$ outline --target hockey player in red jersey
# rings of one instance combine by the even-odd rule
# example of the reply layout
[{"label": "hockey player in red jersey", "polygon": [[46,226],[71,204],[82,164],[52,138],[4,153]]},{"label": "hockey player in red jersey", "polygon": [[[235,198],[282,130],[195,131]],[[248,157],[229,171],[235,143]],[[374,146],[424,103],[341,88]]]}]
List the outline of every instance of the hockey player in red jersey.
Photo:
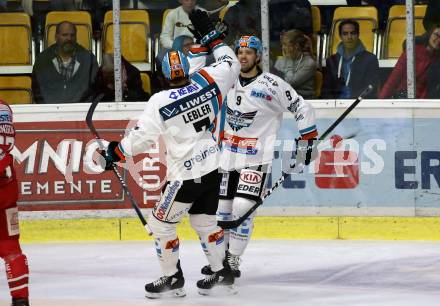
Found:
[{"label": "hockey player in red jersey", "polygon": [[14,146],[15,136],[15,130],[13,124],[12,110],[6,102],[0,100],[0,201],[0,256],[5,262],[7,280],[12,298],[12,302],[11,306],[28,306],[28,283],[29,273],[27,259],[22,252],[19,242],[19,234],[18,211],[17,203],[18,197],[18,186],[13,165],[13,158],[10,152]]}]

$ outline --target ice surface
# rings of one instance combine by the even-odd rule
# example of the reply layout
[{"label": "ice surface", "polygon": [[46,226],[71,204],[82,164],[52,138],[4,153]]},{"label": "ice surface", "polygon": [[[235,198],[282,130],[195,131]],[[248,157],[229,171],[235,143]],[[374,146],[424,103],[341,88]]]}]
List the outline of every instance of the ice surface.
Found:
[{"label": "ice surface", "polygon": [[[181,241],[181,262],[186,281],[187,297],[178,299],[150,300],[144,297],[144,284],[157,279],[160,275],[159,267],[152,242],[57,243],[45,244],[24,244],[23,248],[28,257],[31,270],[31,306],[127,306],[150,305],[253,306],[289,305],[302,306],[328,305],[349,306],[373,305],[420,306],[440,305],[440,243],[432,242],[378,241],[278,241],[256,241],[251,242],[243,258],[242,277],[236,281],[238,295],[223,297],[206,297],[198,295],[195,283],[201,278],[200,268],[207,263],[199,244],[194,241]],[[10,305],[3,265],[0,269],[0,305]]]}]

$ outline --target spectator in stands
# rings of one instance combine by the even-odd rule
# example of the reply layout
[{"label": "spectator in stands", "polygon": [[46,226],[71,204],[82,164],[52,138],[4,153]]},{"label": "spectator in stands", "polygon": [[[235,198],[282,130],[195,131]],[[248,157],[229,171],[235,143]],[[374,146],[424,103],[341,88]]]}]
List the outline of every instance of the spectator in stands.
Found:
[{"label": "spectator in stands", "polygon": [[0,11],[7,10],[7,0],[0,0]]},{"label": "spectator in stands", "polygon": [[[115,101],[114,72],[114,55],[110,53],[107,53],[103,55],[101,67],[99,69],[94,83],[89,94],[88,101],[92,101],[96,99],[103,102],[111,102]],[[134,102],[139,101],[147,101],[149,98],[149,94],[145,92],[142,87],[142,82],[140,72],[136,67],[131,64],[123,57],[121,57],[121,76],[123,95],[123,101],[130,101]]]},{"label": "spectator in stands", "polygon": [[303,97],[307,99],[315,98],[315,85],[316,63],[315,59],[313,58],[312,43],[309,37],[299,30],[289,30],[283,34],[281,39],[283,56],[277,59],[275,63],[275,69],[280,72],[279,76],[283,78],[287,82]]},{"label": "spectator in stands", "polygon": [[[425,15],[423,20],[423,24],[426,31],[424,34],[415,37],[415,43],[418,44],[428,44],[431,29],[439,25],[440,25],[440,1],[436,0],[428,0],[427,3],[427,7]],[[403,44],[403,49],[407,48],[406,47],[406,39]]]},{"label": "spectator in stands", "polygon": [[193,37],[193,35],[188,28],[189,25],[191,25],[188,15],[196,6],[196,0],[179,0],[180,6],[176,8],[171,10],[167,15],[164,22],[160,36],[160,43],[163,49],[171,49],[174,39],[179,36],[184,35]]},{"label": "spectator in stands", "polygon": [[35,102],[48,104],[55,103],[73,103],[83,101],[84,97],[94,80],[98,69],[98,65],[95,56],[76,42],[76,29],[75,25],[67,21],[63,21],[57,25],[55,36],[57,42],[45,50],[37,57],[32,74],[32,86]]},{"label": "spectator in stands", "polygon": [[423,24],[426,30],[429,31],[434,27],[440,25],[440,1],[436,0],[428,0],[427,3],[427,9],[423,20]]},{"label": "spectator in stands", "polygon": [[[427,44],[416,44],[415,49],[416,99],[423,99],[428,97],[428,74],[427,72],[435,62],[439,60],[440,52],[440,26],[439,26],[432,29],[429,33],[429,39]],[[382,99],[395,98],[407,98],[407,55],[405,50],[399,58],[397,63],[382,89],[378,97]],[[433,72],[434,75],[439,73],[437,72]]]},{"label": "spectator in stands", "polygon": [[377,96],[379,75],[379,66],[377,57],[373,54],[367,51],[359,37],[359,23],[351,19],[347,19],[340,22],[338,29],[339,34],[342,42],[337,46],[337,53],[326,59],[326,68],[324,74],[324,80],[322,93],[322,97],[331,99],[335,98],[342,99],[349,99],[357,97],[369,84],[373,85],[374,89],[366,98],[374,98]]},{"label": "spectator in stands", "polygon": [[427,72],[428,89],[428,93],[427,98],[430,99],[440,99],[440,60],[436,60],[436,62],[432,64],[429,68]]},{"label": "spectator in stands", "polygon": [[311,5],[309,0],[271,0],[269,4],[270,37],[271,41],[278,42],[283,32],[294,29],[300,30],[306,34],[311,35],[313,31]]},{"label": "spectator in stands", "polygon": [[261,37],[261,17],[260,0],[239,0],[236,4],[230,7],[227,11],[224,17],[223,21],[227,23],[229,27],[229,32],[224,42],[230,46],[234,46],[236,40],[240,38],[243,35],[251,35]]},{"label": "spectator in stands", "polygon": [[[313,33],[311,6],[309,0],[270,0],[269,5],[270,39],[271,40],[272,50],[280,50],[280,39],[283,32],[294,29],[300,30],[308,35]],[[228,45],[233,46],[236,40],[243,35],[253,35],[261,38],[261,0],[239,0],[235,5],[229,8],[225,15],[223,20],[229,25],[229,33],[225,40]]]}]

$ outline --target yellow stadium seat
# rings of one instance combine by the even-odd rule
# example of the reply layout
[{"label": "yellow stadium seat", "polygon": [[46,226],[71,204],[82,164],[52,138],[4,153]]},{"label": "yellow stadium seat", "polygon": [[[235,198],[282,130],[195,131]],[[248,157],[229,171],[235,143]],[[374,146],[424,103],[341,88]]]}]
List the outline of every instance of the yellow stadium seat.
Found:
[{"label": "yellow stadium seat", "polygon": [[376,47],[378,39],[377,31],[378,25],[378,13],[376,8],[371,6],[364,6],[360,7],[339,7],[335,10],[329,40],[327,51],[327,56],[336,53],[337,47],[341,40],[338,31],[339,23],[344,19],[354,19],[359,23],[360,29],[360,34],[359,36],[365,47],[370,52],[376,54],[377,52]]},{"label": "yellow stadium seat", "polygon": [[[144,10],[120,10],[121,49],[122,54],[129,62],[137,62],[150,63],[149,47],[150,41],[150,22],[148,12]],[[113,19],[112,11],[108,11],[105,15],[104,20],[102,43],[102,49],[103,53],[113,53]]]},{"label": "yellow stadium seat", "polygon": [[[405,17],[406,19],[406,6],[404,5],[393,5],[390,9],[389,11],[388,20],[395,17]],[[425,15],[427,7],[427,5],[415,5],[414,8],[414,16],[423,18]]]},{"label": "yellow stadium seat", "polygon": [[141,73],[142,87],[144,91],[151,95],[151,83],[149,75],[146,73]]},{"label": "yellow stadium seat", "polygon": [[323,74],[321,71],[317,70],[315,74],[315,97],[318,98],[321,96],[321,92],[323,83]]},{"label": "yellow stadium seat", "polygon": [[317,33],[321,31],[321,15],[320,10],[318,6],[312,6],[312,15],[313,29],[313,33]]},{"label": "yellow stadium seat", "polygon": [[32,35],[30,17],[25,13],[16,12],[12,13],[0,13],[0,65],[32,65]]},{"label": "yellow stadium seat", "polygon": [[320,49],[322,42],[321,35],[320,37],[321,27],[321,15],[320,10],[318,6],[312,6],[311,9],[312,15],[313,35],[312,33],[313,45],[313,50],[316,55],[320,59],[321,54],[320,53]]},{"label": "yellow stadium seat", "polygon": [[4,100],[9,104],[28,104],[32,103],[31,77],[27,76],[0,76],[0,99]]},{"label": "yellow stadium seat", "polygon": [[86,11],[50,11],[46,16],[45,26],[44,49],[55,43],[55,37],[56,27],[60,22],[65,21],[69,21],[76,25],[77,31],[77,42],[85,48],[92,51],[92,23],[90,13]]},{"label": "yellow stadium seat", "polygon": [[[385,32],[384,43],[382,57],[386,59],[397,58],[402,54],[402,45],[406,37],[406,7],[403,5],[395,5],[390,8],[389,15]],[[425,31],[423,24],[423,18],[425,14],[426,10],[426,5],[414,5],[414,16],[415,30],[414,28],[415,35],[422,35]]]},{"label": "yellow stadium seat", "polygon": [[163,23],[164,25],[167,16],[172,9],[165,9],[163,13],[162,22],[162,29],[163,27]]}]

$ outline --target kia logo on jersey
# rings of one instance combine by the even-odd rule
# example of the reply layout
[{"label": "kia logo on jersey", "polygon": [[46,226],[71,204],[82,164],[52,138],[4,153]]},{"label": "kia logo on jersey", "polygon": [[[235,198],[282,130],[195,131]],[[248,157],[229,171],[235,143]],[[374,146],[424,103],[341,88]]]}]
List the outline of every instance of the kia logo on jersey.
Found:
[{"label": "kia logo on jersey", "polygon": [[334,150],[324,150],[320,152],[319,162],[315,164],[316,169],[315,182],[317,187],[325,189],[349,189],[356,188],[359,184],[359,166],[357,153],[353,151],[342,150],[340,149],[342,141],[332,142]]},{"label": "kia logo on jersey", "polygon": [[243,182],[251,184],[257,184],[261,182],[262,181],[262,177],[260,174],[252,172],[246,172],[240,174],[240,178]]}]

